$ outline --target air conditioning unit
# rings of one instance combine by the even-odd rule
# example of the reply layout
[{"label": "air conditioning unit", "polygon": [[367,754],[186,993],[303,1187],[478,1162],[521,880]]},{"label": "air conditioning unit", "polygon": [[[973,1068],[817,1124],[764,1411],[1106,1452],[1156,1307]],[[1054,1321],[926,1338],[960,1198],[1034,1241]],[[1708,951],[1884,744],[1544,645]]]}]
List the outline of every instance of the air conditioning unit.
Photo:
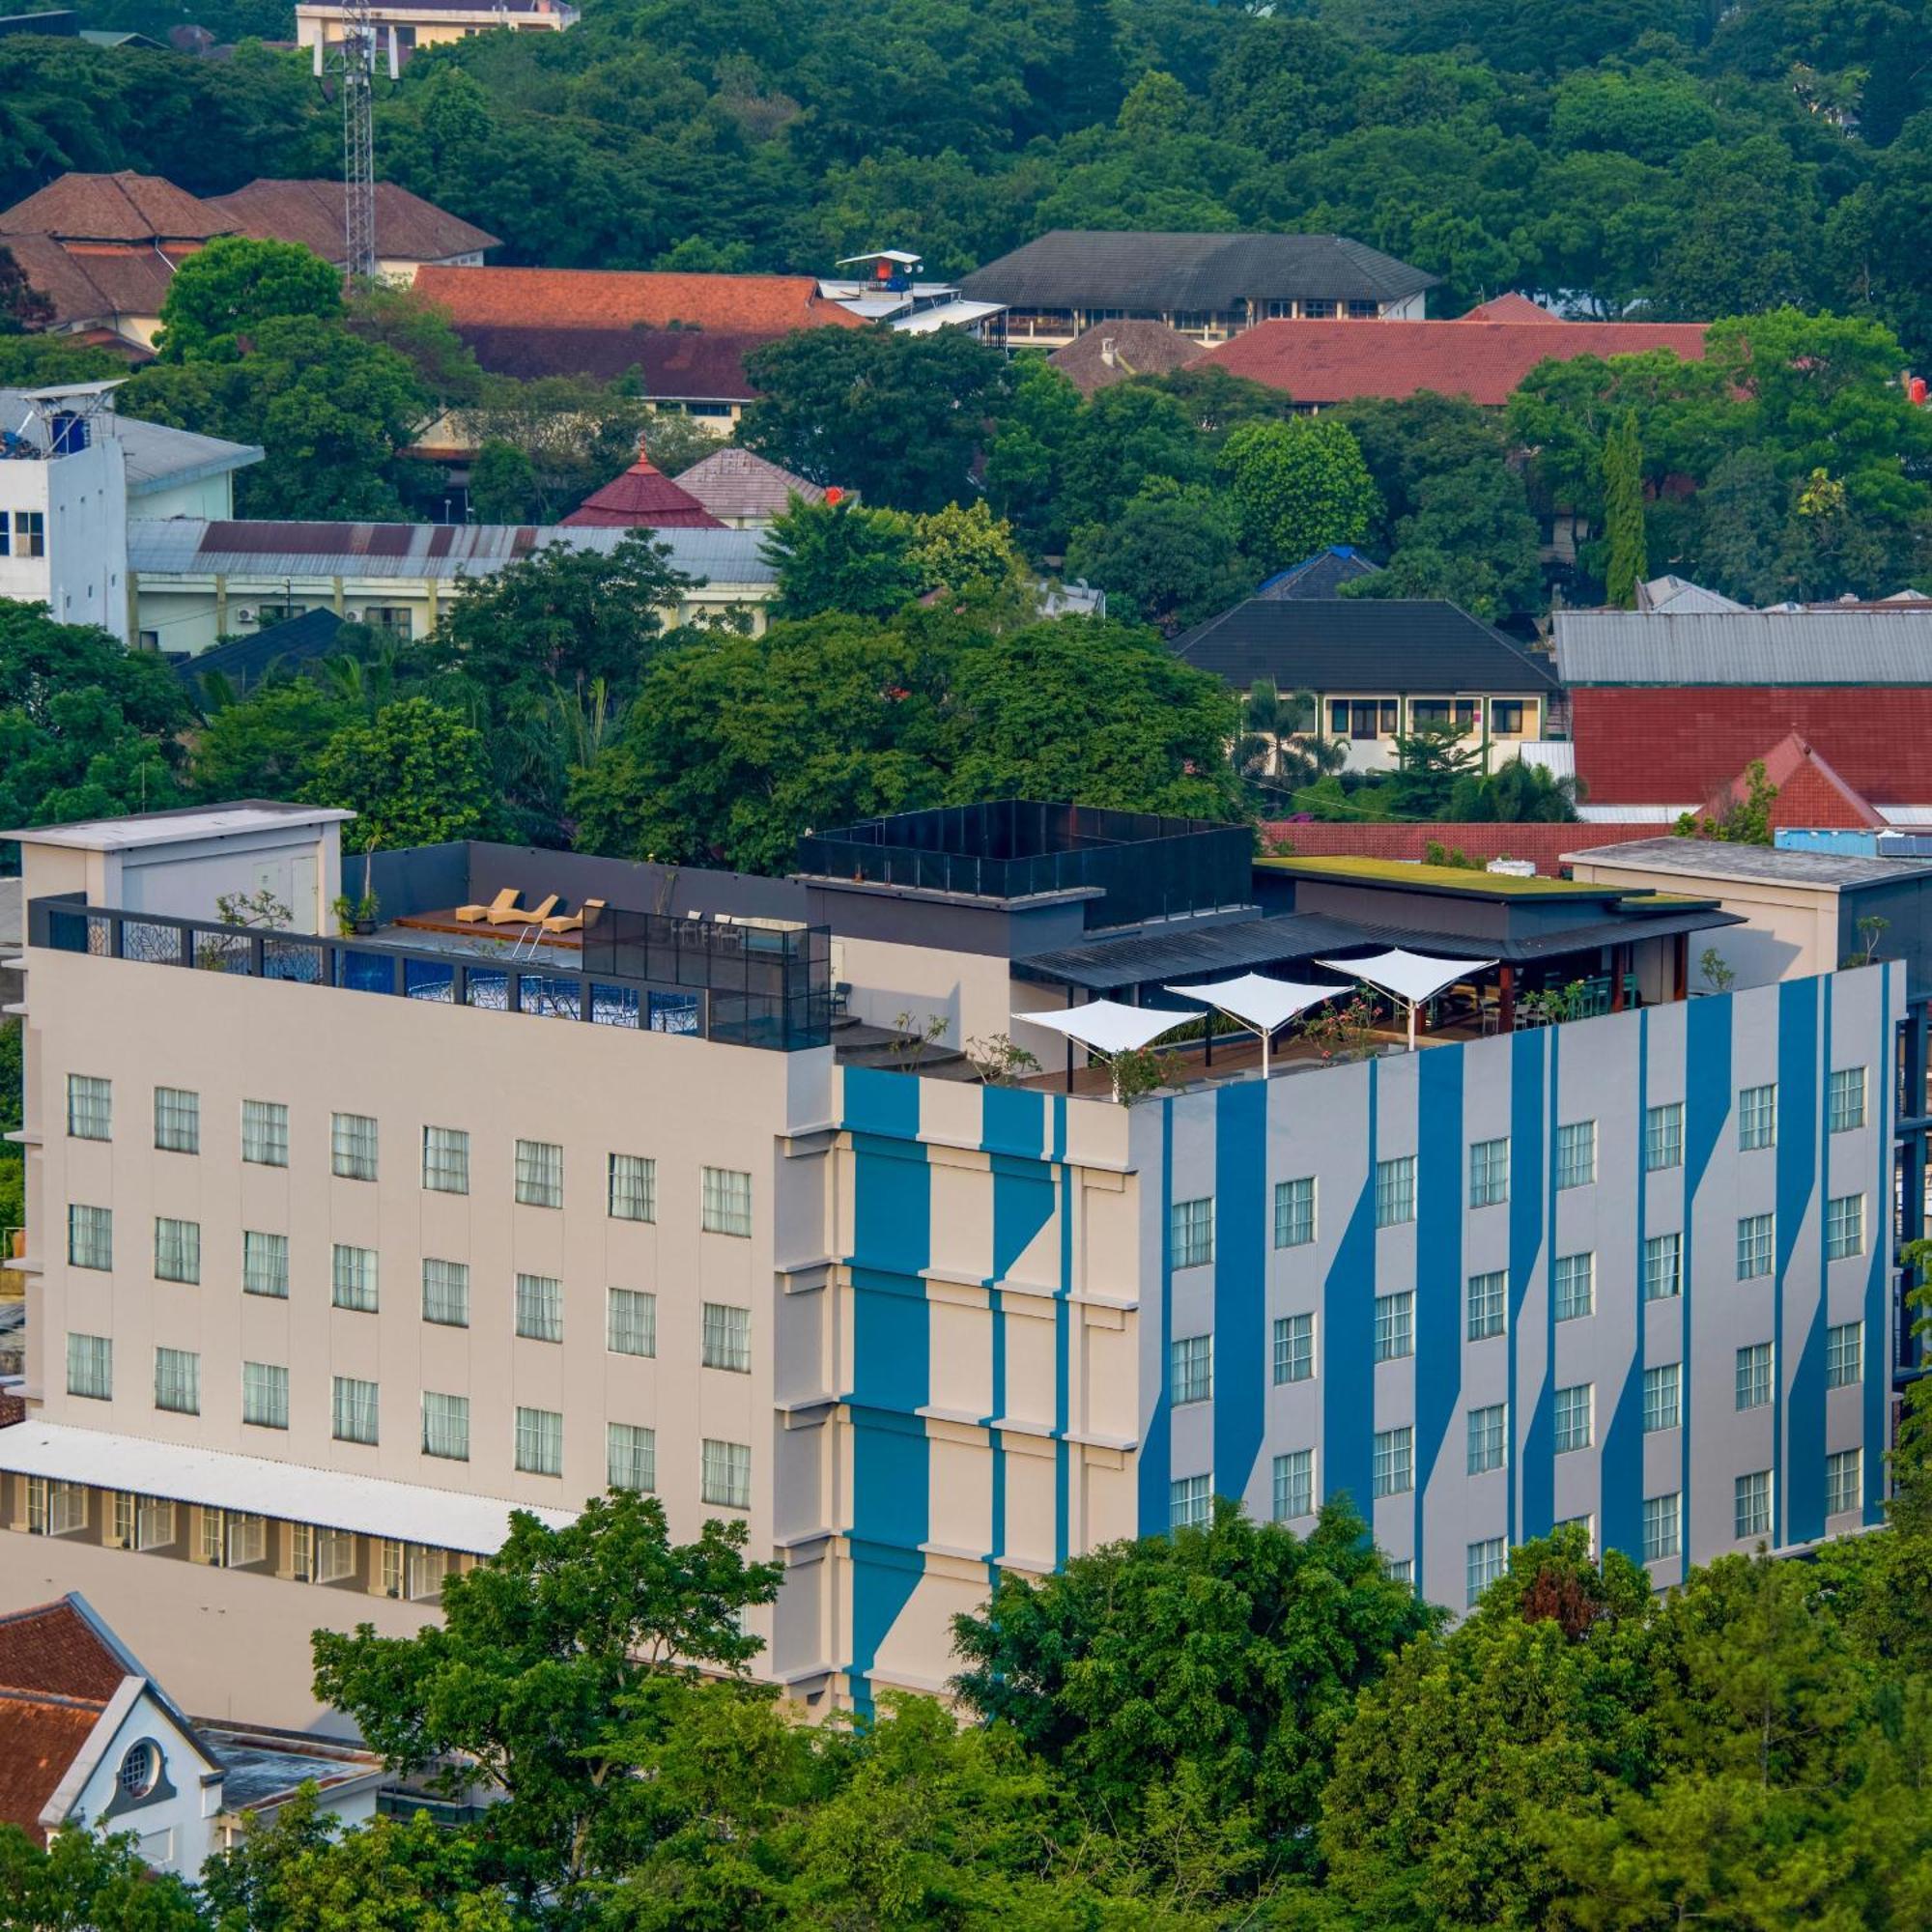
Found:
[{"label": "air conditioning unit", "polygon": [[237,621],[242,624],[253,624],[256,620],[256,612],[253,608],[243,607],[237,611]]},{"label": "air conditioning unit", "polygon": [[346,610],[343,613],[344,621],[355,623],[358,623],[364,620],[364,612],[356,610]]}]

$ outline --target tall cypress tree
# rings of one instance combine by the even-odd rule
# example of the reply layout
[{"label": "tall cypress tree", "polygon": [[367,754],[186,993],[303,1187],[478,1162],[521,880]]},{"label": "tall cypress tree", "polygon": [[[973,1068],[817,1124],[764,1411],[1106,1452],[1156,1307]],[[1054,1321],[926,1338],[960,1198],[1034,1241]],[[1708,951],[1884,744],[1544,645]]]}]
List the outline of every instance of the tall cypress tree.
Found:
[{"label": "tall cypress tree", "polygon": [[1609,431],[1604,446],[1603,469],[1607,554],[1605,587],[1608,603],[1627,610],[1634,605],[1637,584],[1648,577],[1642,478],[1642,457],[1634,412],[1626,411]]}]

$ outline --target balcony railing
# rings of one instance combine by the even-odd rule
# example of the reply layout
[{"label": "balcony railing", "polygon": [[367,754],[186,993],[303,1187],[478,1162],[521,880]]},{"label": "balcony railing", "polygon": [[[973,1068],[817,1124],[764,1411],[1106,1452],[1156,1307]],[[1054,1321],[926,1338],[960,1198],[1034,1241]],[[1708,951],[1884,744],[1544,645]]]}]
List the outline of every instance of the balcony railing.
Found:
[{"label": "balcony railing", "polygon": [[700,1037],[724,1043],[788,1051],[830,1043],[829,935],[816,927],[778,933],[612,912],[612,935],[592,941],[573,971],[560,960],[511,964],[440,948],[220,924],[90,905],[78,898],[43,897],[29,905],[28,944],[49,950],[644,1031]]}]

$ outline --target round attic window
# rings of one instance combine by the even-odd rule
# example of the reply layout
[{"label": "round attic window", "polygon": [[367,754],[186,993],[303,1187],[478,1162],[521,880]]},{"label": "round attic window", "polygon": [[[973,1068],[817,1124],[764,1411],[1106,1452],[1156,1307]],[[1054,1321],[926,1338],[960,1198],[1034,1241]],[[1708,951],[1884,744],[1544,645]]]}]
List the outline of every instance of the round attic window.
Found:
[{"label": "round attic window", "polygon": [[144,1798],[152,1792],[158,1780],[161,1763],[159,1750],[152,1742],[144,1741],[130,1747],[124,1755],[117,1776],[117,1781],[121,1790],[127,1797],[135,1799]]}]

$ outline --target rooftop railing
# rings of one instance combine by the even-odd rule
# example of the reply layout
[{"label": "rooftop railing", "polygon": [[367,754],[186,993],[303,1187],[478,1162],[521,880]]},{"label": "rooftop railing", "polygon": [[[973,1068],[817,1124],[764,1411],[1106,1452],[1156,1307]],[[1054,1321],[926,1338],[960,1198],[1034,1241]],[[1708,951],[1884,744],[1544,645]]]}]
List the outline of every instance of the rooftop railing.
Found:
[{"label": "rooftop railing", "polygon": [[823,927],[780,930],[611,911],[598,918],[578,959],[502,961],[441,948],[208,923],[87,904],[80,898],[42,897],[29,904],[28,944],[63,952],[638,1030],[700,1037],[720,1042],[786,1051],[829,1044],[831,1021],[830,940]]}]

